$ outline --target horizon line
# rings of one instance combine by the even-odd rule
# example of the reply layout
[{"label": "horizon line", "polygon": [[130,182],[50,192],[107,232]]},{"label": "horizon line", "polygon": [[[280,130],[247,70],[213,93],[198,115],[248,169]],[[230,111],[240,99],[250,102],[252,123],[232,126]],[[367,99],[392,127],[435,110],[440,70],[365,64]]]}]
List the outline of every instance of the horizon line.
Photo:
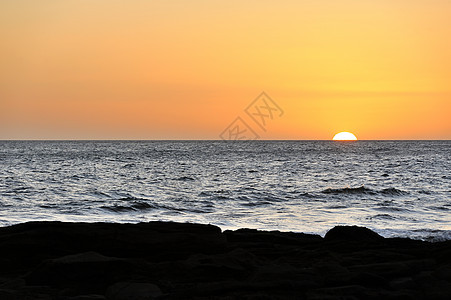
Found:
[{"label": "horizon line", "polygon": [[[133,141],[137,142],[142,141],[142,142],[149,141],[212,141],[235,142],[240,142],[263,141],[325,141],[342,142],[344,141],[335,141],[331,139],[265,139],[243,140],[234,140],[212,139],[0,139],[0,142],[15,141],[30,141],[28,142],[37,141],[53,141],[57,142],[72,141],[103,141],[107,142],[120,141]],[[366,141],[451,141],[451,139],[360,139],[356,140],[350,140],[351,142]],[[347,142],[345,139],[344,142]]]}]

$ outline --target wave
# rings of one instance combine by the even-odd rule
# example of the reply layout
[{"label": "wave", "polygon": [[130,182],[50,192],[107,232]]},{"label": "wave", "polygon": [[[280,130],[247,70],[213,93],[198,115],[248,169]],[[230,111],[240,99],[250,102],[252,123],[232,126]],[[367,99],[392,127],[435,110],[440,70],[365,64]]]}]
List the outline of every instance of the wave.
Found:
[{"label": "wave", "polygon": [[447,230],[429,229],[417,229],[411,231],[414,233],[413,237],[416,238],[418,237],[414,235],[417,235],[423,240],[431,242],[435,242],[446,241],[451,240],[451,230]]},{"label": "wave", "polygon": [[195,213],[202,214],[209,213],[213,212],[213,211],[209,205],[204,206],[204,209],[196,207],[176,207],[168,205],[162,205],[157,208],[163,209],[169,212],[185,213],[186,212],[191,213]]},{"label": "wave", "polygon": [[100,196],[105,198],[109,198],[111,197],[110,195],[106,193],[101,191],[96,190],[91,193],[96,196]]},{"label": "wave", "polygon": [[335,189],[331,188],[328,188],[322,191],[322,193],[331,194],[375,194],[375,191],[372,190],[363,186],[359,187],[353,188],[348,187]]},{"label": "wave", "polygon": [[394,188],[387,188],[380,191],[379,192],[379,193],[389,195],[405,195],[409,194],[408,192],[404,191]]},{"label": "wave", "polygon": [[29,194],[34,192],[32,187],[22,187],[24,186],[21,187],[13,188],[11,191],[16,194]]},{"label": "wave", "polygon": [[430,195],[434,193],[432,191],[424,190],[419,190],[418,193],[423,194]]},{"label": "wave", "polygon": [[128,198],[123,198],[119,200],[125,201],[129,201],[129,203],[125,204],[116,204],[109,206],[102,206],[99,208],[115,212],[121,212],[140,211],[159,208],[158,207],[158,206],[151,204],[142,200],[145,200],[131,197],[126,197]]},{"label": "wave", "polygon": [[112,206],[102,206],[99,208],[106,210],[108,210],[114,212],[125,212],[134,211],[135,209],[131,208],[133,207],[119,205],[116,205]]},{"label": "wave", "polygon": [[136,164],[134,163],[128,163],[124,165],[121,167],[127,169],[136,167]]},{"label": "wave", "polygon": [[[100,207],[100,209],[111,211],[117,213],[137,212],[155,209],[156,210],[162,210],[172,212],[177,212],[204,213],[211,213],[214,206],[214,203],[207,201],[203,208],[193,207],[178,207],[167,205],[152,203],[141,201],[131,201],[127,203],[123,203],[111,205],[105,205]],[[124,198],[120,200],[129,199],[130,198]]]},{"label": "wave", "polygon": [[219,189],[221,190],[205,191],[201,191],[198,195],[198,197],[202,197],[205,198],[205,197],[216,200],[228,200],[232,199],[232,195],[233,193],[229,190]]},{"label": "wave", "polygon": [[140,198],[132,196],[127,196],[122,198],[116,199],[119,201],[148,201],[148,199]]},{"label": "wave", "polygon": [[192,177],[186,176],[182,176],[177,178],[174,180],[181,181],[195,181],[196,179]]},{"label": "wave", "polygon": [[376,210],[381,211],[398,212],[402,212],[409,211],[408,209],[397,207],[381,206],[379,207],[373,208]]},{"label": "wave", "polygon": [[273,202],[265,201],[256,201],[258,202],[253,202],[241,203],[241,206],[252,207],[265,206],[273,204],[271,203]]},{"label": "wave", "polygon": [[150,204],[145,202],[139,201],[137,201],[132,203],[131,207],[136,210],[145,210],[153,208],[156,208],[156,206]]},{"label": "wave", "polygon": [[433,210],[446,211],[451,210],[445,206],[429,206],[429,208]]},{"label": "wave", "polygon": [[389,214],[378,214],[367,218],[368,219],[375,219],[390,220],[394,220],[397,218]]},{"label": "wave", "polygon": [[342,205],[332,205],[324,207],[326,209],[344,209],[348,208],[348,206]]},{"label": "wave", "polygon": [[297,196],[304,198],[315,198],[315,195],[312,194],[307,192],[302,192],[300,193],[296,192],[297,194]]},{"label": "wave", "polygon": [[393,188],[387,188],[380,190],[375,190],[368,188],[364,186],[359,186],[361,187],[350,188],[352,187],[339,188],[335,189],[331,188],[328,188],[322,191],[322,193],[329,194],[363,194],[378,195],[376,194],[385,195],[405,195],[410,194],[407,192],[399,189]]}]

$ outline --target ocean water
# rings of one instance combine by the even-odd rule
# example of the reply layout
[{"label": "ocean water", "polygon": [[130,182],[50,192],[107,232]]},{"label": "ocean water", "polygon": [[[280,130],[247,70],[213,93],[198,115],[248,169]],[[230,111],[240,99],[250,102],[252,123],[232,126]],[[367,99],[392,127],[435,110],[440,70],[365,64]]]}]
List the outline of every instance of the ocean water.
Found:
[{"label": "ocean water", "polygon": [[156,220],[207,223],[217,225],[223,229],[250,228],[324,234],[335,225],[355,225],[366,226],[387,237],[398,236],[429,240],[451,239],[451,141],[368,141],[346,142],[320,141],[245,141],[235,142],[213,141],[0,141],[0,226],[35,220],[138,222]]}]

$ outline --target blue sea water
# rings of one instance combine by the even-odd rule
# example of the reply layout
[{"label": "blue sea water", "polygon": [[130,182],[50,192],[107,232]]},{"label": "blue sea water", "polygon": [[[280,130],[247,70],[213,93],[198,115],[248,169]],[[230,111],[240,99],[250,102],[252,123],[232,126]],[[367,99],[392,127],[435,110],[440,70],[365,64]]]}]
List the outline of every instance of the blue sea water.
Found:
[{"label": "blue sea water", "polygon": [[208,223],[217,225],[223,229],[250,228],[323,234],[335,225],[355,225],[366,226],[387,237],[398,236],[430,240],[451,239],[451,141],[368,141],[346,142],[320,141],[245,141],[235,142],[213,141],[0,141],[0,226],[35,220],[138,222],[154,220]]}]

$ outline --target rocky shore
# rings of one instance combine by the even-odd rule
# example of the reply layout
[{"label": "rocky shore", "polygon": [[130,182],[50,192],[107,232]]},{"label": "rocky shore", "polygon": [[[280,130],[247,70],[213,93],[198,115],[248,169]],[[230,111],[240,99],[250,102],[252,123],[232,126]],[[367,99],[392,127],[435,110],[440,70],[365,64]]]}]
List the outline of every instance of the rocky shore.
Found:
[{"label": "rocky shore", "polygon": [[451,299],[451,241],[433,243],[399,238],[385,239],[368,229],[360,227],[336,227],[330,230],[324,238],[316,235],[282,232],[269,232],[246,229],[222,232],[218,227],[209,225],[155,222],[134,224],[41,222],[29,222],[0,229],[0,299],[69,299],[74,300],[115,299],[311,299]]}]

